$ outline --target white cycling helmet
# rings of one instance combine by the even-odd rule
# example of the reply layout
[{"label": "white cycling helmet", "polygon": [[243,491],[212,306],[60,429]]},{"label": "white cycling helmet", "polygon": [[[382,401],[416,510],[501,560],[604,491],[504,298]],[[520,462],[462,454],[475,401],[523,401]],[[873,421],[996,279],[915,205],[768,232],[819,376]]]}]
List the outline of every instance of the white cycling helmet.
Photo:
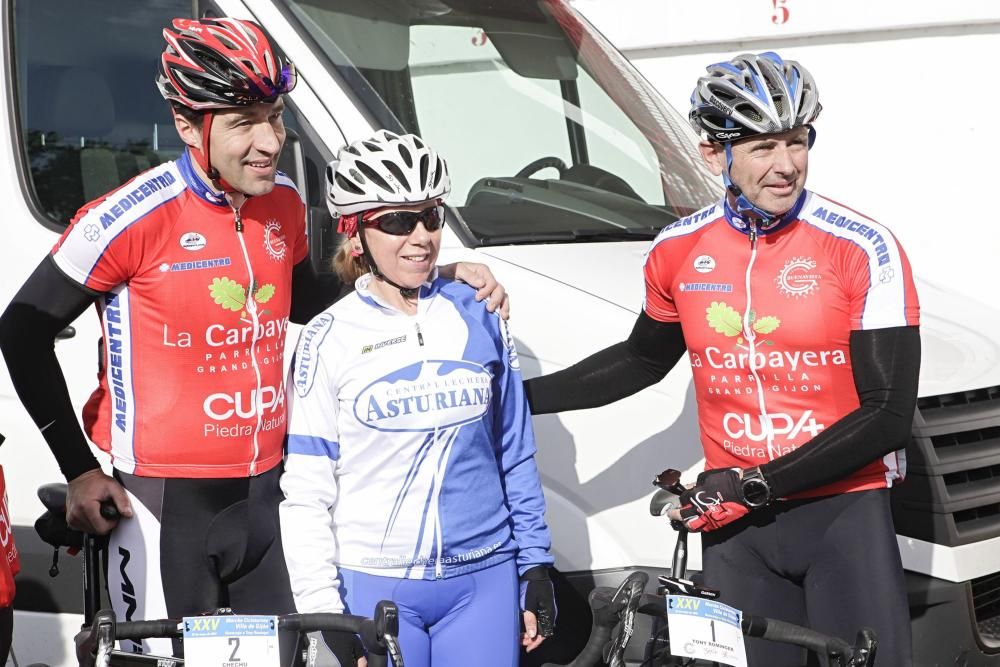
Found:
[{"label": "white cycling helmet", "polygon": [[326,169],[327,187],[327,205],[333,217],[349,215],[367,210],[388,206],[412,204],[445,197],[450,192],[451,184],[446,163],[435,151],[416,135],[406,134],[401,136],[381,129],[371,138],[355,142],[340,149],[337,158],[330,162]]},{"label": "white cycling helmet", "polygon": [[742,54],[727,62],[710,65],[706,69],[709,75],[700,77],[692,94],[689,120],[696,132],[704,132],[711,141],[728,142],[756,135],[778,133],[812,123],[821,111],[816,83],[810,73],[797,62],[784,60],[773,51],[759,54]]}]

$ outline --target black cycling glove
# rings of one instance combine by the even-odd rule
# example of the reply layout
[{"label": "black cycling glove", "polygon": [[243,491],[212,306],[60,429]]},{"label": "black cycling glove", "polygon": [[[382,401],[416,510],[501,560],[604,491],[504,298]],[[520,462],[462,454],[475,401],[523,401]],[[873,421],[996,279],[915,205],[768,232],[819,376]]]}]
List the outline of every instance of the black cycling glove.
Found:
[{"label": "black cycling glove", "polygon": [[363,645],[359,637],[353,633],[341,631],[314,631],[306,634],[305,658],[305,667],[356,667],[358,658],[365,657]]},{"label": "black cycling glove", "polygon": [[750,509],[742,493],[740,472],[727,468],[707,471],[700,473],[697,478],[696,486],[689,489],[680,497],[681,504],[680,511],[681,518],[688,530],[694,532],[707,532],[718,529],[741,518],[749,513]]},{"label": "black cycling glove", "polygon": [[557,612],[554,589],[547,566],[538,565],[528,569],[520,578],[520,605],[522,610],[531,612],[536,616],[538,633],[541,637],[550,637],[554,635]]}]

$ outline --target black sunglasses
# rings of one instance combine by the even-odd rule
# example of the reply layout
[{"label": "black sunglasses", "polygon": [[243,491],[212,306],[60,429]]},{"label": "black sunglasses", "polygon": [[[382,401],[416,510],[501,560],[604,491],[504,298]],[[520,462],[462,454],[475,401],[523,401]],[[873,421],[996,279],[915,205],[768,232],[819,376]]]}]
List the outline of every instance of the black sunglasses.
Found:
[{"label": "black sunglasses", "polygon": [[441,228],[445,219],[445,206],[435,205],[420,211],[396,211],[383,214],[376,218],[363,221],[368,225],[376,227],[381,231],[389,235],[406,236],[413,232],[418,222],[422,223],[427,231],[433,232]]}]

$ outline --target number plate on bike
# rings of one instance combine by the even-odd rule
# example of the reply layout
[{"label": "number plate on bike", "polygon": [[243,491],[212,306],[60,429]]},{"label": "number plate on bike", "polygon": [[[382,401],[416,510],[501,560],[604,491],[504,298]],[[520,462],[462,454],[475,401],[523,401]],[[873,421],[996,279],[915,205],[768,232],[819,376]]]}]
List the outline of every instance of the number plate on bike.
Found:
[{"label": "number plate on bike", "polygon": [[255,616],[225,615],[187,617],[183,619],[183,631],[186,667],[280,667],[277,626],[277,616]]},{"label": "number plate on bike", "polygon": [[692,596],[670,595],[667,599],[668,622],[671,654],[675,656],[702,659],[737,667],[747,667],[746,653],[741,626],[742,612],[719,602]]}]

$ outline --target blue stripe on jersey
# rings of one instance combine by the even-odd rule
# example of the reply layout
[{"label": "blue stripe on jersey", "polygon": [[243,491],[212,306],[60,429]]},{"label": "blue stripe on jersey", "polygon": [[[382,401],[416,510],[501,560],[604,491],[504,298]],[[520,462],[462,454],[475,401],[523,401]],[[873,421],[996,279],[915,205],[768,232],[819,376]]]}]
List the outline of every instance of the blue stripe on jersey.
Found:
[{"label": "blue stripe on jersey", "polygon": [[407,567],[404,576],[405,578],[409,578],[413,568],[418,558],[424,532],[426,526],[430,503],[434,493],[436,484],[436,480],[432,480],[428,488],[427,496],[424,503],[424,511],[423,511],[420,525],[415,542],[413,554]]},{"label": "blue stripe on jersey", "polygon": [[404,479],[404,481],[396,498],[388,520],[381,544],[380,549],[383,547],[388,536],[391,531],[399,512],[418,471],[430,450],[431,446],[434,441],[434,433],[430,432],[426,437],[424,441],[419,448]]},{"label": "blue stripe on jersey", "polygon": [[185,190],[181,190],[170,198],[165,200],[141,216],[125,223],[119,232],[112,237],[105,246],[88,271],[84,282],[89,281],[95,269],[100,263],[103,256],[108,250],[118,236],[125,232],[132,226],[145,219],[154,213],[161,207],[171,202],[175,199],[183,194]]},{"label": "blue stripe on jersey", "polygon": [[216,193],[199,177],[192,164],[189,151],[185,150],[181,157],[176,162],[179,172],[191,191],[193,192],[200,198],[208,203],[218,206],[227,206],[228,204],[223,194]]},{"label": "blue stripe on jersey", "polygon": [[318,436],[310,436],[289,434],[286,439],[286,451],[290,454],[297,454],[311,456],[324,456],[335,461],[340,459],[339,442],[334,442]]},{"label": "blue stripe on jersey", "polygon": [[713,221],[718,218],[717,211],[723,207],[722,199],[690,215],[676,221],[663,228],[650,244],[645,253],[644,261],[659,243],[669,238],[682,237],[699,231],[704,225]]}]

